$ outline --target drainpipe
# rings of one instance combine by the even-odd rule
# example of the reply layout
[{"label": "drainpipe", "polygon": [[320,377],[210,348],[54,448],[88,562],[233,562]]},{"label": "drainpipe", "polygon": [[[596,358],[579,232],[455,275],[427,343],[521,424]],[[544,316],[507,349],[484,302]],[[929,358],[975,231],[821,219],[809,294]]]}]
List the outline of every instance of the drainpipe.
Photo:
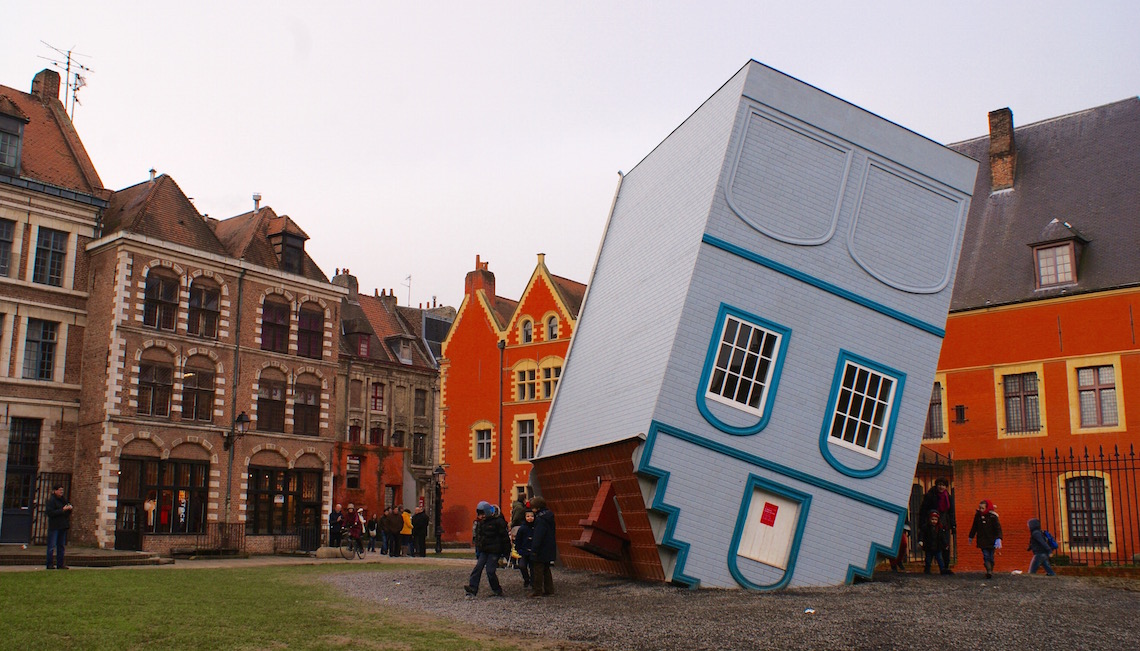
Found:
[{"label": "drainpipe", "polygon": [[[240,363],[240,352],[241,322],[243,298],[244,280],[247,270],[243,268],[239,274],[237,285],[237,297],[234,323],[235,343],[231,389],[231,428],[237,419],[237,390],[240,383],[241,368]],[[236,442],[233,438],[231,429],[231,444],[229,448],[229,454],[230,470],[227,474],[227,481],[225,499],[225,520],[227,524],[231,524],[232,474],[232,468],[234,449]]]}]

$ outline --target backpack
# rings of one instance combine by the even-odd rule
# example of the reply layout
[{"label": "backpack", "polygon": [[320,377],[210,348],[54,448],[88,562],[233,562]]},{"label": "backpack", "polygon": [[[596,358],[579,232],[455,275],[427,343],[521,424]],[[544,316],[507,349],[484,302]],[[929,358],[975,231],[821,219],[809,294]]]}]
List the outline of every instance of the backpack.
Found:
[{"label": "backpack", "polygon": [[1058,550],[1058,544],[1055,539],[1053,535],[1048,531],[1043,529],[1042,533],[1048,545],[1051,550]]}]

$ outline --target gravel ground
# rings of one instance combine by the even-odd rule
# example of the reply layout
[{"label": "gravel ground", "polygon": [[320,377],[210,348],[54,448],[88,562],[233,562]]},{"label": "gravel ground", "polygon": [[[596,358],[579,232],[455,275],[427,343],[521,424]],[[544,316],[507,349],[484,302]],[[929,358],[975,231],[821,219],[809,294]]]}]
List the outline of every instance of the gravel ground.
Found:
[{"label": "gravel ground", "polygon": [[690,590],[659,583],[640,583],[616,577],[554,568],[555,596],[528,600],[517,571],[500,570],[507,598],[493,598],[484,578],[478,598],[465,599],[463,588],[472,564],[438,569],[330,575],[327,580],[353,596],[420,613],[478,626],[482,634],[497,634],[533,648],[609,650],[844,649],[1096,649],[1115,650],[1140,648],[1140,580],[1034,576],[1004,574],[987,581],[980,574],[934,575],[877,575],[873,581],[827,589],[797,589],[765,594],[734,590]]}]

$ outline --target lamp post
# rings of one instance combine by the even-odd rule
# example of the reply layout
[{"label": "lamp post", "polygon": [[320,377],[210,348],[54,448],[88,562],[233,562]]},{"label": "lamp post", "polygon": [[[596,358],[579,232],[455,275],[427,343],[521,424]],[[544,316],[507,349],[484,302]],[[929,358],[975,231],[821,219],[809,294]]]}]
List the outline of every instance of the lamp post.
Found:
[{"label": "lamp post", "polygon": [[498,429],[498,481],[496,501],[498,502],[501,509],[502,501],[503,448],[503,386],[504,356],[506,340],[500,340],[496,343],[499,350],[500,361],[499,372],[499,395],[498,400],[499,406]]},{"label": "lamp post", "polygon": [[434,512],[435,534],[435,552],[437,555],[442,553],[442,536],[443,532],[442,521],[443,488],[446,472],[443,465],[439,465],[433,470],[434,488]]},{"label": "lamp post", "polygon": [[225,499],[225,521],[228,525],[231,521],[231,508],[232,474],[234,455],[234,441],[245,434],[251,421],[250,417],[243,411],[236,417],[229,432],[223,432],[223,447],[228,453],[227,477]]}]

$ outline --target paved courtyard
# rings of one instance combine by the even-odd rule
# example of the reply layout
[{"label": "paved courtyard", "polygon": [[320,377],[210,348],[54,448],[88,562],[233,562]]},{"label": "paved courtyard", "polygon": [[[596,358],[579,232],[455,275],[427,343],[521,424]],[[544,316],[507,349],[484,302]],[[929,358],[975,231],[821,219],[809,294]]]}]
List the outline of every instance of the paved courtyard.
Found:
[{"label": "paved courtyard", "polygon": [[517,571],[500,570],[507,598],[493,598],[484,578],[478,599],[465,599],[462,587],[472,562],[465,567],[330,576],[326,579],[353,595],[410,611],[460,621],[485,635],[515,641],[530,648],[632,650],[823,649],[1134,649],[1140,647],[1140,580],[1058,576],[1053,577],[1001,574],[988,581],[976,573],[943,577],[918,574],[877,575],[875,580],[836,588],[791,590],[770,594],[720,590],[693,591],[662,584],[639,583],[604,575],[555,570],[556,596],[538,599],[527,599]]}]

